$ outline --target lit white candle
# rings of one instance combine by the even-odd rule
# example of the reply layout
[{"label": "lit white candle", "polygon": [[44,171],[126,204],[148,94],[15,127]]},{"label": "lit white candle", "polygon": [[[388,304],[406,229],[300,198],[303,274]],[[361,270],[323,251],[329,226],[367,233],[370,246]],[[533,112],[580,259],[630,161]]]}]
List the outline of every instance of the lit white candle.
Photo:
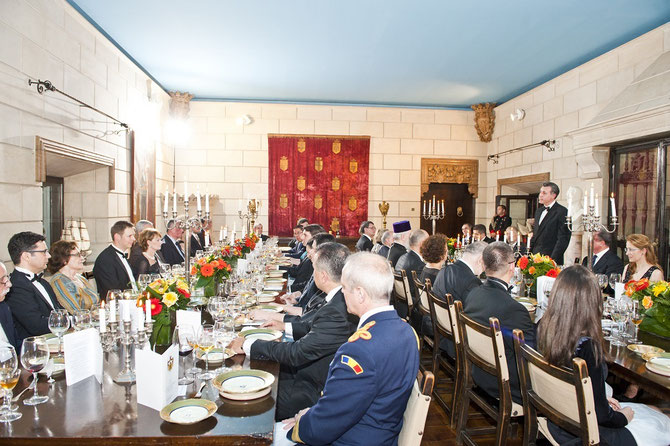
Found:
[{"label": "lit white candle", "polygon": [[145,312],[146,322],[151,322],[151,303],[149,298],[148,297],[145,301]]},{"label": "lit white candle", "polygon": [[184,180],[184,202],[187,203],[188,203],[189,199],[188,192],[188,184],[186,178]]},{"label": "lit white candle", "polygon": [[616,211],[616,206],[615,202],[614,193],[611,193],[610,199],[611,211],[611,215],[612,217],[616,217],[617,216]]},{"label": "lit white candle", "polygon": [[531,241],[531,237],[529,236],[527,236],[527,250],[529,253],[530,249]]},{"label": "lit white candle", "polygon": [[496,242],[499,241],[499,233],[500,232],[496,231]]},{"label": "lit white candle", "polygon": [[590,196],[589,202],[590,206],[594,206],[594,195],[595,197],[594,190],[594,183],[592,183],[591,182],[589,198]]},{"label": "lit white candle", "polygon": [[504,233],[504,243],[507,243],[508,241],[507,233]]},{"label": "lit white candle", "polygon": [[434,196],[433,194],[432,202],[432,206],[433,212],[437,212],[435,201],[436,202],[435,194]]},{"label": "lit white candle", "polygon": [[442,215],[445,215],[445,203],[443,199],[442,202]]},{"label": "lit white candle", "polygon": [[135,309],[136,313],[136,318],[139,330],[144,330],[144,325],[142,322],[144,319],[144,310],[141,304],[141,303],[138,302]]},{"label": "lit white candle", "polygon": [[123,320],[124,322],[129,321],[131,321],[131,303],[129,300],[125,299],[121,301],[123,305]]},{"label": "lit white candle", "polygon": [[208,213],[210,212],[209,197],[209,193],[207,188],[205,198],[205,212]]},{"label": "lit white candle", "polygon": [[588,211],[588,199],[586,193],[584,196],[583,211],[583,215],[587,215]]},{"label": "lit white candle", "polygon": [[196,194],[196,198],[197,208],[196,206],[197,211],[201,211],[202,210],[201,203],[201,197],[199,188],[199,184],[197,187]]},{"label": "lit white candle", "polygon": [[236,231],[236,222],[234,222],[233,233],[233,235]]},{"label": "lit white candle", "polygon": [[242,210],[242,200],[240,199],[238,199],[238,212]]},{"label": "lit white candle", "polygon": [[173,191],[173,214],[176,214],[177,212],[177,195],[176,191]]},{"label": "lit white candle", "polygon": [[567,214],[567,216],[570,217],[571,215],[572,200],[570,196],[568,199]]},{"label": "lit white candle", "polygon": [[168,213],[169,205],[169,194],[167,186],[166,188],[164,198],[164,213],[166,214]]},{"label": "lit white candle", "polygon": [[101,300],[100,304],[99,315],[100,333],[105,333],[106,331],[106,317],[105,302]]},{"label": "lit white candle", "polygon": [[599,196],[597,192],[595,195],[595,216],[598,217],[600,216],[600,207]]},{"label": "lit white candle", "polygon": [[426,213],[426,200],[423,200],[423,214],[425,217]]},{"label": "lit white candle", "polygon": [[220,231],[219,242],[222,242],[224,238],[224,229],[222,225],[220,228]]},{"label": "lit white candle", "polygon": [[226,239],[227,239],[228,233],[228,229],[226,225],[223,229],[223,238]]}]

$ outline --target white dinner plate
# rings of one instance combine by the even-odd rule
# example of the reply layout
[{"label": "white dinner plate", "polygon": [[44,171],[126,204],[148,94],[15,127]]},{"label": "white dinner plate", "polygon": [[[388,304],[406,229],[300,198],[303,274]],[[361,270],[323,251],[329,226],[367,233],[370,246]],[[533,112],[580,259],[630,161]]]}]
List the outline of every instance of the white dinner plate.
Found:
[{"label": "white dinner plate", "polygon": [[266,395],[271,392],[272,386],[276,378],[271,374],[262,370],[250,369],[248,370],[237,370],[224,373],[219,375],[213,379],[212,384],[218,389],[221,396],[235,400],[247,400],[259,398]]},{"label": "white dinner plate", "polygon": [[196,423],[207,418],[215,413],[217,409],[217,405],[211,401],[203,399],[186,399],[173,402],[165,407],[160,411],[160,415],[163,420],[172,423],[186,425]]}]

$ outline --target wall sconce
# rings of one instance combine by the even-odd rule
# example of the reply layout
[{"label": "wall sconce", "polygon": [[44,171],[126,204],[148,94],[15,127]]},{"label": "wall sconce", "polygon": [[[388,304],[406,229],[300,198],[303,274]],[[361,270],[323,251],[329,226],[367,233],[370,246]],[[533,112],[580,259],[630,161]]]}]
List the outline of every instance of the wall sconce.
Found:
[{"label": "wall sconce", "polygon": [[252,124],[254,122],[252,117],[250,115],[246,114],[241,116],[236,119],[236,124],[239,126],[244,126]]},{"label": "wall sconce", "polygon": [[525,117],[525,110],[518,108],[514,111],[514,112],[510,114],[510,119],[513,121],[520,121],[524,119]]}]

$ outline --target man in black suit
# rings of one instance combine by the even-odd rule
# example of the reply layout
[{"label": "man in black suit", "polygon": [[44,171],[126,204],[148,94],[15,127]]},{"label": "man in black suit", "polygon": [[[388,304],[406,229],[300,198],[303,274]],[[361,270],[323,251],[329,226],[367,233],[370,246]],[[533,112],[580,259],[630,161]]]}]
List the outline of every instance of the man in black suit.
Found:
[{"label": "man in black suit", "polygon": [[570,240],[571,234],[566,224],[567,209],[555,201],[560,192],[557,185],[552,182],[544,182],[540,190],[538,200],[543,206],[539,207],[535,214],[535,222],[533,228],[533,234],[530,247],[532,252],[550,256],[559,266],[564,263],[564,253],[568,246]]},{"label": "man in black suit", "polygon": [[[418,278],[426,265],[419,253],[421,245],[429,236],[426,230],[418,229],[411,232],[409,239],[410,250],[401,256],[396,263],[395,269],[397,272],[404,270],[407,276],[409,281],[411,298],[413,303],[416,304],[416,288],[412,276],[412,271],[416,271]],[[398,309],[400,318],[404,318],[406,315],[406,308]]]},{"label": "man in black suit", "polygon": [[387,258],[391,263],[394,269],[398,260],[401,256],[407,252],[406,246],[408,244],[411,226],[408,220],[393,223],[393,232],[394,242],[389,249]]},{"label": "man in black suit", "polygon": [[491,243],[495,240],[487,236],[486,229],[485,225],[481,224],[475,224],[472,230],[473,236],[473,240],[477,241],[481,241],[487,243],[487,244]]},{"label": "man in black suit", "polygon": [[12,286],[11,280],[8,274],[4,263],[0,262],[0,346],[6,344],[13,346],[18,355],[21,352],[21,341],[15,326],[10,308],[6,302],[4,302],[5,298]]},{"label": "man in black suit", "polygon": [[180,264],[184,262],[185,258],[183,247],[182,237],[185,230],[179,225],[177,220],[172,219],[168,221],[166,234],[163,238],[163,243],[160,251],[161,255],[165,262],[171,265]]},{"label": "man in black suit", "polygon": [[[482,259],[484,264],[487,280],[480,286],[471,291],[464,302],[464,312],[474,320],[482,324],[489,325],[489,318],[494,317],[499,320],[503,338],[508,369],[512,398],[517,403],[522,404],[512,336],[513,329],[521,329],[529,346],[535,349],[536,341],[536,335],[535,326],[531,320],[527,309],[511,297],[509,282],[514,273],[515,259],[511,247],[503,242],[494,242],[486,247],[483,252]],[[473,381],[491,396],[498,397],[499,393],[497,379],[474,366],[472,373]]]},{"label": "man in black suit", "polygon": [[263,227],[262,223],[257,223],[254,227],[254,232],[264,243],[269,237],[270,236],[263,234]]},{"label": "man in black suit", "polygon": [[304,250],[304,246],[302,243],[302,237],[303,231],[301,225],[296,225],[293,230],[294,239],[289,243],[289,247],[292,249],[286,253],[287,256],[296,255],[296,254],[300,255]]},{"label": "man in black suit", "polygon": [[[594,234],[593,239],[593,265],[592,270],[594,274],[603,274],[609,276],[612,274],[622,274],[624,266],[622,261],[611,248],[614,235],[602,230]],[[608,285],[604,292],[610,294],[614,294],[612,288]],[[584,257],[581,265],[588,266],[588,258]]]},{"label": "man in black suit", "polygon": [[11,310],[13,320],[19,339],[19,344],[25,337],[43,335],[49,333],[48,319],[52,310],[62,308],[55,295],[51,286],[42,276],[50,256],[44,236],[31,232],[23,232],[13,235],[10,239],[8,245],[8,252],[15,267],[9,278],[13,284],[7,295],[6,301]]},{"label": "man in black suit", "polygon": [[111,228],[112,244],[106,248],[99,254],[94,263],[93,274],[96,280],[97,288],[101,299],[105,299],[109,290],[114,289],[124,290],[129,288],[138,289],[129,263],[127,259],[127,253],[135,240],[135,232],[131,223],[126,221],[117,221]]},{"label": "man in black suit", "polygon": [[276,342],[238,338],[231,343],[230,347],[238,354],[244,353],[252,359],[267,359],[279,362],[281,366],[277,403],[276,420],[282,420],[292,416],[302,409],[312,406],[319,399],[327,377],[329,365],[339,347],[346,342],[356,328],[357,318],[348,314],[340,283],[342,271],[350,250],[345,246],[337,243],[326,243],[320,246],[314,257],[314,276],[316,285],[326,293],[326,304],[319,308],[311,321],[306,327],[307,333],[293,333],[291,325],[276,321],[267,322],[265,326],[280,329],[286,329],[286,334],[294,337],[295,342]]},{"label": "man in black suit", "polygon": [[381,237],[381,241],[382,245],[377,253],[383,257],[387,258],[389,250],[393,243],[393,232],[387,229],[384,232]]},{"label": "man in black suit", "polygon": [[364,221],[360,226],[359,231],[360,237],[356,244],[356,249],[358,252],[363,251],[370,251],[374,245],[372,239],[376,233],[376,227],[372,221]]}]

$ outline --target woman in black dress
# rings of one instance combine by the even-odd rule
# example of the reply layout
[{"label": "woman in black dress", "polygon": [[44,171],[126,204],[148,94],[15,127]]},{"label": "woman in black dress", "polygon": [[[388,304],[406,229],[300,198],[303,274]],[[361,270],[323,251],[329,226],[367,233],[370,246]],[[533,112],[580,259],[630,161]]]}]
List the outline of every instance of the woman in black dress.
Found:
[{"label": "woman in black dress", "polygon": [[629,262],[624,269],[624,284],[630,280],[640,280],[647,277],[651,282],[662,281],[664,276],[657,259],[654,246],[651,242],[648,237],[642,234],[631,234],[626,237],[626,255],[628,256]]},{"label": "woman in black dress", "polygon": [[426,264],[420,276],[420,281],[424,284],[426,279],[430,279],[433,285],[438,273],[443,266],[447,255],[447,237],[442,234],[436,234],[428,237],[420,246],[420,254]]},{"label": "woman in black dress", "polygon": [[138,243],[142,251],[142,255],[133,257],[130,265],[136,280],[138,279],[140,274],[156,274],[160,273],[160,264],[157,252],[160,250],[162,243],[162,236],[158,231],[152,228],[148,228],[139,233]]}]

